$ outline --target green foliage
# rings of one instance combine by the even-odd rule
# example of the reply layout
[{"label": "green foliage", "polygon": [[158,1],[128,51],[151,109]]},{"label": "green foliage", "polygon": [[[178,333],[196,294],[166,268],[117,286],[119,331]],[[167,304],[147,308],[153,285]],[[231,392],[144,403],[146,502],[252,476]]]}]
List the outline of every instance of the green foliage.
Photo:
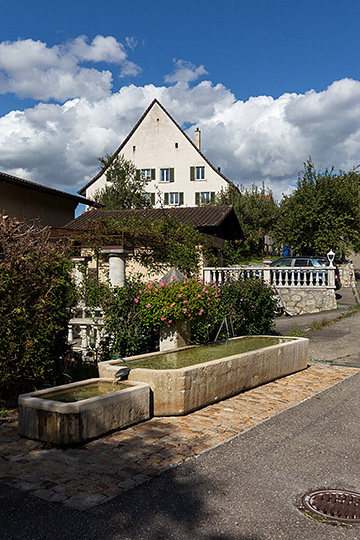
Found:
[{"label": "green foliage", "polygon": [[220,287],[220,295],[221,299],[219,313],[221,320],[225,317],[231,317],[235,335],[269,334],[273,332],[274,319],[274,315],[276,307],[276,302],[273,297],[273,290],[261,279],[252,278],[244,281],[236,280],[229,280],[222,283]]},{"label": "green foliage", "polygon": [[254,255],[262,255],[264,247],[264,236],[273,225],[277,217],[278,211],[278,204],[273,200],[272,192],[263,185],[259,189],[254,183],[250,189],[248,189],[242,186],[238,189],[230,184],[227,190],[218,194],[216,198],[216,204],[224,204],[233,206],[238,218],[245,236],[245,241],[239,242],[227,243],[225,251],[225,258],[226,264],[237,264],[241,261],[251,258]]},{"label": "green foliage", "polygon": [[104,349],[101,354],[113,356],[129,356],[154,351],[155,335],[155,329],[148,325],[142,318],[139,308],[138,299],[140,292],[145,286],[138,281],[126,283],[124,287],[108,288],[106,292],[102,297],[101,306],[104,315],[105,329],[109,337],[108,341],[104,345]]},{"label": "green foliage", "polygon": [[64,353],[66,346],[67,323],[69,316],[69,309],[75,302],[74,287],[70,277],[71,263],[65,248],[60,248],[49,242],[47,229],[41,229],[34,225],[30,226],[5,216],[0,216],[0,388],[1,394],[11,397],[20,391],[33,388],[36,384],[55,374],[58,358]]},{"label": "green foliage", "polygon": [[[105,328],[109,338],[103,350],[104,358],[119,356],[124,357],[154,351],[161,327],[170,327],[182,321],[190,321],[191,343],[198,344],[209,342],[215,339],[224,317],[230,317],[236,335],[267,334],[273,330],[275,303],[272,290],[261,280],[249,279],[244,282],[238,281],[228,281],[219,286],[205,284],[197,279],[186,279],[180,282],[174,281],[168,284],[160,283],[143,283],[139,281],[126,284],[124,288],[108,288],[107,292],[102,298],[101,306],[104,313]],[[228,337],[224,329],[218,337],[223,338]]]},{"label": "green foliage", "polygon": [[209,243],[206,237],[199,232],[195,227],[181,223],[177,220],[172,218],[164,211],[162,218],[151,221],[136,213],[124,215],[119,215],[114,219],[106,220],[106,226],[111,233],[120,234],[125,230],[125,239],[135,247],[133,259],[151,271],[160,272],[171,267],[176,267],[183,273],[190,276],[198,273],[201,255],[209,251]]},{"label": "green foliage", "polygon": [[360,248],[360,216],[359,193],[359,173],[354,170],[347,173],[341,171],[335,175],[333,168],[322,172],[317,172],[310,158],[304,165],[304,170],[299,176],[296,189],[290,196],[286,196],[281,200],[279,218],[273,229],[273,234],[279,244],[283,243],[293,248],[299,254],[324,254],[332,248],[338,256],[344,256],[348,250],[353,249],[357,252]]},{"label": "green foliage", "polygon": [[134,163],[126,159],[122,154],[115,157],[108,155],[104,158],[99,158],[100,162],[106,171],[106,175],[107,185],[96,193],[95,199],[104,206],[105,209],[113,210],[126,209],[139,209],[152,206],[146,194],[146,186],[149,181],[144,178],[136,169]]}]

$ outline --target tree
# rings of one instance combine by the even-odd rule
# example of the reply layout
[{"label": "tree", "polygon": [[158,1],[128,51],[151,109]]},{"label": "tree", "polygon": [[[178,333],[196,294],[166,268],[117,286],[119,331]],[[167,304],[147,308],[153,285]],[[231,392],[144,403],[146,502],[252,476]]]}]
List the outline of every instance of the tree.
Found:
[{"label": "tree", "polygon": [[277,204],[273,198],[271,190],[265,188],[264,183],[260,189],[254,183],[250,189],[240,186],[239,189],[233,185],[229,185],[228,189],[219,193],[216,198],[216,204],[227,204],[233,206],[242,228],[245,238],[245,242],[240,246],[228,246],[228,255],[232,252],[231,259],[235,259],[227,262],[239,262],[244,256],[253,254],[262,255],[264,246],[264,236],[274,224],[278,212],[278,208]]},{"label": "tree", "polygon": [[146,186],[149,181],[136,168],[133,162],[124,158],[121,154],[115,157],[108,155],[104,158],[98,158],[106,171],[106,175],[107,185],[102,189],[97,191],[95,195],[96,201],[102,204],[105,208],[110,210],[131,209],[139,209],[152,206],[146,192]]},{"label": "tree", "polygon": [[284,196],[281,202],[279,217],[273,229],[273,234],[277,242],[288,245],[301,255],[317,254],[322,255],[333,249],[338,256],[343,256],[351,249],[358,251],[360,247],[360,235],[359,173],[355,169],[347,173],[341,171],[334,174],[334,168],[327,169],[323,172],[316,171],[310,157],[298,178],[296,190],[290,195]]},{"label": "tree", "polygon": [[58,362],[67,350],[67,325],[69,317],[69,308],[75,304],[75,290],[70,275],[72,266],[67,248],[56,245],[49,240],[49,228],[42,228],[35,224],[31,225],[6,216],[0,216],[0,397],[12,397],[25,390],[33,390],[36,384],[54,377],[58,368]]}]

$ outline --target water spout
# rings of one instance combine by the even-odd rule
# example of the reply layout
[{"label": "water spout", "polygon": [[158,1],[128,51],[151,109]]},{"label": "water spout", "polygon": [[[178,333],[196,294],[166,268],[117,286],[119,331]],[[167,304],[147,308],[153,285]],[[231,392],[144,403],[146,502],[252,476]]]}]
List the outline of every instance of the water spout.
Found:
[{"label": "water spout", "polygon": [[115,373],[114,377],[117,378],[123,379],[128,376],[129,372],[130,372],[130,368],[128,367],[122,367]]}]

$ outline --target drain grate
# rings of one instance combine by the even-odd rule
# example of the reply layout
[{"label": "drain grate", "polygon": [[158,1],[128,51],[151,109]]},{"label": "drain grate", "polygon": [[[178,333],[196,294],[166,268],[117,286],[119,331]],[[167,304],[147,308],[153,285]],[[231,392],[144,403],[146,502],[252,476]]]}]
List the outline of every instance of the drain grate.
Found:
[{"label": "drain grate", "polygon": [[360,523],[360,493],[342,490],[319,490],[306,493],[302,496],[301,501],[303,508],[311,513],[330,521],[335,521],[343,523]]}]

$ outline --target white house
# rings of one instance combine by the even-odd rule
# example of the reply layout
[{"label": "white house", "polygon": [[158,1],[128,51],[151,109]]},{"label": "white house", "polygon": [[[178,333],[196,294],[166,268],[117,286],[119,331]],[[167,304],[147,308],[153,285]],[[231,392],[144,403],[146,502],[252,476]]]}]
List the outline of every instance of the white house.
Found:
[{"label": "white house", "polygon": [[[190,139],[160,103],[155,99],[148,108],[128,136],[114,154],[114,156],[122,154],[127,160],[131,160],[142,175],[149,180],[147,188],[153,206],[158,207],[162,206],[166,207],[179,206],[191,207],[214,201],[216,193],[226,189],[231,182],[216,168],[207,159],[200,150],[201,134],[199,130],[195,130],[195,143]],[[77,193],[93,201],[97,192],[106,186],[106,167]]]}]

